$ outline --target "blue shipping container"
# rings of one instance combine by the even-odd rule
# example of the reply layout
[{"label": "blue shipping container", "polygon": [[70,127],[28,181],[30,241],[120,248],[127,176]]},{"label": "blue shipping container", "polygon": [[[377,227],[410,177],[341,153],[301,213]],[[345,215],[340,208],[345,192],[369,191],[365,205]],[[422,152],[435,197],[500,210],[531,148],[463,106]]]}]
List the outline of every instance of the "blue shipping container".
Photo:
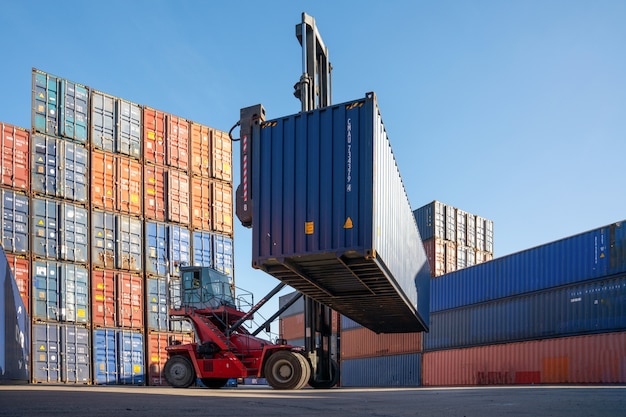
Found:
[{"label": "blue shipping container", "polygon": [[180,266],[186,266],[190,265],[191,259],[191,234],[188,228],[175,225],[169,225],[169,244],[170,274],[173,276],[179,276],[180,274],[179,270]]},{"label": "blue shipping container", "polygon": [[146,256],[146,272],[151,275],[164,276],[168,273],[168,234],[167,236],[168,228],[167,224],[156,222],[146,222],[145,226],[146,230],[145,234]]},{"label": "blue shipping container", "polygon": [[59,222],[60,226],[58,236],[59,240],[58,245],[60,249],[59,259],[81,263],[87,263],[88,259],[88,248],[89,244],[88,239],[89,228],[88,223],[88,212],[85,208],[69,203],[59,202],[60,216]]},{"label": "blue shipping container", "polygon": [[431,311],[434,312],[550,288],[626,272],[626,227],[622,221],[557,241],[523,251],[441,276],[431,282]]},{"label": "blue shipping container", "polygon": [[88,89],[81,85],[49,74],[33,68],[33,102],[33,126],[37,132],[55,136],[62,136],[83,143],[87,142],[88,110]]},{"label": "blue shipping container", "polygon": [[422,356],[419,352],[414,354],[408,354],[356,359],[345,360],[341,361],[340,367],[341,371],[341,386],[346,387],[413,387],[421,385],[421,374]]},{"label": "blue shipping container", "polygon": [[39,260],[35,260],[33,264],[32,284],[33,288],[33,317],[40,320],[51,321],[85,323],[89,323],[89,279],[88,270],[83,266],[69,263]]},{"label": "blue shipping container", "polygon": [[431,325],[430,332],[424,335],[424,350],[434,350],[513,342],[545,338],[561,337],[588,333],[620,331],[626,330],[626,275],[618,278],[600,279],[574,285],[564,286],[538,292],[516,296],[439,312],[431,314]]},{"label": "blue shipping container", "polygon": [[90,371],[90,344],[89,331],[84,327],[76,325],[34,323],[32,327],[33,335],[33,373],[32,378],[33,382],[62,383],[74,383],[87,384],[91,382]]},{"label": "blue shipping container", "polygon": [[117,215],[117,227],[116,231],[117,241],[117,268],[120,269],[134,271],[142,271],[143,243],[143,221],[137,218],[125,215]]},{"label": "blue shipping container", "polygon": [[169,313],[169,307],[179,308],[181,303],[180,279],[170,279],[168,289],[168,280],[164,277],[150,277],[146,279],[146,311],[148,322],[148,329],[164,332],[168,331],[181,332],[189,332],[193,331],[191,324],[185,321],[171,320]]},{"label": "blue shipping container", "polygon": [[233,239],[227,236],[219,234],[213,234],[213,268],[223,273],[232,277],[233,275]]},{"label": "blue shipping container", "polygon": [[58,202],[52,200],[35,197],[32,197],[33,224],[32,222],[33,253],[38,257],[43,258],[57,258],[58,250],[58,238],[57,234],[58,228]]},{"label": "blue shipping container", "polygon": [[193,265],[198,266],[213,267],[213,249],[212,251],[213,241],[212,234],[204,231],[195,231],[193,234]]},{"label": "blue shipping container", "polygon": [[5,251],[20,254],[29,253],[29,221],[30,217],[29,208],[29,198],[24,194],[10,190],[1,190],[1,207],[3,224],[2,229],[2,246]]},{"label": "blue shipping container", "polygon": [[30,321],[26,309],[4,252],[0,248],[0,300],[2,304],[0,308],[0,384],[5,383],[26,382],[30,381]]},{"label": "blue shipping container", "polygon": [[285,117],[263,123],[252,145],[252,192],[253,266],[263,270],[299,291],[364,325],[376,332],[401,332],[426,330],[428,321],[430,273],[426,256],[419,233],[374,95],[370,93],[363,99]]},{"label": "blue shipping container", "polygon": [[144,373],[144,357],[143,334],[127,330],[107,328],[93,330],[94,343],[93,347],[94,367],[94,384],[143,384],[145,376]]},{"label": "blue shipping container", "polygon": [[92,266],[104,268],[115,268],[116,234],[115,235],[116,219],[117,215],[113,213],[97,211],[91,211],[91,230],[92,234],[91,257],[91,262]]}]

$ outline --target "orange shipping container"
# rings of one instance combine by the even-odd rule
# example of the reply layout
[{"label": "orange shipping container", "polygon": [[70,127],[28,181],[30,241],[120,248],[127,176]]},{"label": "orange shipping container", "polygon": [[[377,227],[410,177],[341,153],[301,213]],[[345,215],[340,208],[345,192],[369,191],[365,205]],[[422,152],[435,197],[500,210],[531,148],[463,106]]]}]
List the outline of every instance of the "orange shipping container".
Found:
[{"label": "orange shipping container", "polygon": [[167,170],[163,167],[148,164],[144,166],[144,186],[145,190],[144,209],[144,216],[148,219],[152,219],[160,221],[164,221],[166,216],[166,203],[165,190],[166,174]]},{"label": "orange shipping container", "polygon": [[233,223],[232,219],[233,215],[233,202],[232,185],[230,184],[218,181],[213,181],[213,227],[214,231],[232,236],[233,230]]},{"label": "orange shipping container", "polygon": [[92,299],[92,320],[94,325],[100,327],[119,327],[137,329],[143,329],[143,286],[141,276],[126,272],[96,269],[92,271],[91,277]]},{"label": "orange shipping container", "polygon": [[363,358],[411,353],[418,353],[422,351],[422,333],[405,333],[383,334],[377,334],[366,328],[355,328],[357,329],[344,330],[341,334],[341,355],[342,359],[348,359]]},{"label": "orange shipping container", "polygon": [[232,163],[232,142],[226,132],[212,129],[212,138],[213,160],[211,165],[212,167],[213,177],[228,182],[232,181],[232,173],[231,169]]},{"label": "orange shipping container", "polygon": [[175,342],[179,342],[182,344],[190,343],[194,340],[193,335],[189,334],[168,332],[152,332],[148,334],[147,341],[148,385],[157,386],[168,385],[162,373],[163,368],[168,358],[167,351],[164,349]]},{"label": "orange shipping container", "polygon": [[117,157],[110,153],[93,150],[91,153],[91,198],[92,208],[98,208],[110,211],[117,210],[117,192],[116,179]]},{"label": "orange shipping container", "polygon": [[189,166],[189,122],[182,118],[168,114],[167,121],[167,126],[166,155],[167,165],[181,169],[186,171]]},{"label": "orange shipping container", "polygon": [[212,182],[210,179],[199,177],[194,177],[192,180],[192,192],[191,190],[192,202],[191,208],[192,214],[192,227],[195,229],[208,231],[212,230],[212,210],[213,202],[211,190]]},{"label": "orange shipping container", "polygon": [[28,130],[8,124],[0,123],[0,145],[2,149],[2,154],[0,158],[1,184],[12,188],[25,191],[29,189],[29,167],[30,153],[29,148],[30,138],[30,134]]},{"label": "orange shipping container", "polygon": [[189,191],[189,176],[183,172],[173,169],[169,169],[167,173],[167,196],[168,200],[167,215],[167,221],[175,222],[188,225],[190,221],[189,214],[190,192]]},{"label": "orange shipping container", "polygon": [[30,262],[25,258],[14,254],[6,253],[7,260],[12,272],[23,301],[27,312],[30,312]]},{"label": "orange shipping container", "polygon": [[118,156],[118,163],[117,176],[118,182],[117,205],[117,209],[121,212],[142,216],[142,166],[140,162],[126,157]]},{"label": "orange shipping container", "polygon": [[143,110],[144,130],[143,134],[144,140],[144,147],[143,152],[145,160],[160,165],[165,165],[165,132],[166,134],[165,124],[166,117],[165,113],[148,107],[144,106]]},{"label": "orange shipping container", "polygon": [[305,334],[304,323],[304,313],[286,317],[281,317],[279,321],[279,337],[285,339],[289,341],[304,338]]},{"label": "orange shipping container", "polygon": [[602,383],[626,383],[626,332],[619,332],[530,341],[525,342],[428,352],[423,355],[423,385],[433,386],[450,385],[473,385],[555,383],[593,384]]},{"label": "orange shipping container", "polygon": [[191,122],[191,156],[192,174],[205,177],[210,177],[211,173],[211,157],[210,134],[211,129],[208,127],[197,123]]}]

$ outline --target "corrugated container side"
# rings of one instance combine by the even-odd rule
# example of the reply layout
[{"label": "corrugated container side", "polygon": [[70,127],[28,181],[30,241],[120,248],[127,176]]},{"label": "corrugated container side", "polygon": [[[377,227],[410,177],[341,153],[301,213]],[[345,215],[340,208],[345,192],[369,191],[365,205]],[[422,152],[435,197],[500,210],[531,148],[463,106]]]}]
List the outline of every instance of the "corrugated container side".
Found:
[{"label": "corrugated container side", "polygon": [[190,265],[191,259],[191,234],[188,228],[175,225],[169,225],[168,235],[169,237],[169,249],[170,271],[170,275],[179,277],[180,273],[180,266]]},{"label": "corrugated container side", "polygon": [[130,158],[119,156],[118,159],[117,178],[118,184],[117,207],[118,211],[131,214],[137,216],[143,215],[142,204],[143,167],[141,163]]},{"label": "corrugated container side", "polygon": [[30,187],[30,132],[26,129],[9,124],[4,123],[0,123],[0,145],[2,149],[2,154],[0,158],[1,184],[9,187],[27,192]]},{"label": "corrugated container side", "polygon": [[59,219],[58,242],[60,250],[59,259],[81,263],[87,263],[88,259],[88,249],[89,245],[88,236],[89,231],[88,212],[85,208],[65,202],[59,203],[60,214]]},{"label": "corrugated container side", "polygon": [[233,246],[233,240],[228,236],[217,234],[213,234],[213,268],[223,273],[232,277],[234,272],[233,270],[234,266],[233,255],[234,255]]},{"label": "corrugated container side", "polygon": [[210,179],[201,177],[193,177],[191,191],[191,224],[194,229],[211,231],[213,226],[212,215],[214,203],[212,193],[212,182]]},{"label": "corrugated container side", "polygon": [[5,253],[7,261],[17,285],[18,290],[20,294],[25,307],[27,311],[30,315],[30,296],[31,292],[30,277],[30,261],[24,257],[15,254]]},{"label": "corrugated container side", "polygon": [[294,315],[287,317],[281,317],[279,320],[279,337],[290,340],[301,339],[305,337],[304,320],[304,312],[303,314]]},{"label": "corrugated container side", "polygon": [[165,165],[165,153],[166,115],[164,112],[156,110],[146,106],[143,106],[143,142],[144,146],[143,153],[145,161],[160,165]]},{"label": "corrugated container side", "polygon": [[118,209],[117,200],[117,177],[116,173],[118,164],[117,157],[113,154],[93,150],[91,153],[91,201],[90,201],[92,209],[97,208],[110,211],[115,211]]},{"label": "corrugated container side", "polygon": [[32,328],[33,355],[32,362],[32,383],[64,383],[89,384],[91,380],[90,367],[90,354],[91,348],[89,332],[86,328],[78,325],[33,323]]},{"label": "corrugated container side", "polygon": [[144,338],[142,333],[128,330],[120,330],[118,331],[119,377],[118,384],[144,384],[145,380],[144,355],[145,350],[144,343]]},{"label": "corrugated container side", "polygon": [[347,359],[362,358],[412,353],[417,353],[422,351],[422,333],[406,333],[384,334],[377,334],[366,328],[357,328],[341,332],[341,359]]},{"label": "corrugated container side", "polygon": [[183,172],[173,169],[169,169],[167,173],[167,200],[168,204],[167,213],[167,221],[188,225],[190,222],[189,205],[190,207],[190,191],[189,176]]},{"label": "corrugated container side", "polygon": [[117,214],[113,213],[93,210],[91,213],[91,235],[92,239],[91,250],[91,265],[103,268],[115,268],[116,262],[116,234]]},{"label": "corrugated container side", "polygon": [[[301,297],[296,301],[281,314],[280,317],[288,317],[293,315],[304,314],[304,297]],[[294,291],[279,297],[279,309],[288,303],[292,298],[298,294],[296,291]]]},{"label": "corrugated container side", "polygon": [[[181,299],[180,296],[180,280],[176,278],[170,278],[168,287],[168,280],[164,277],[150,277],[146,279],[146,306],[147,326],[149,330],[153,330],[161,332],[181,332],[188,333],[193,331],[193,328],[187,323],[183,321],[171,320],[169,314],[169,306],[179,307]],[[171,303],[167,300],[172,300]]]},{"label": "corrugated container side", "polygon": [[135,217],[123,215],[116,216],[117,224],[116,230],[117,252],[116,261],[117,259],[117,269],[135,271],[142,271],[143,245],[143,221]]},{"label": "corrugated container side", "polygon": [[619,332],[551,339],[478,347],[429,352],[424,354],[423,363],[423,384],[429,386],[454,385],[487,385],[557,383],[590,384],[626,383],[626,333]]},{"label": "corrugated container side", "polygon": [[32,197],[32,235],[33,241],[32,246],[33,254],[42,258],[57,258],[58,250],[58,235],[59,223],[58,202],[48,199],[36,197]]},{"label": "corrugated container side", "polygon": [[145,246],[146,266],[145,268],[148,275],[165,276],[168,272],[168,231],[169,227],[165,223],[151,222],[145,222]]},{"label": "corrugated container side", "polygon": [[116,99],[110,95],[97,91],[92,90],[91,95],[91,144],[96,148],[111,152],[116,152],[115,142],[117,134],[116,111]]},{"label": "corrugated container side", "polygon": [[169,385],[162,373],[164,365],[168,358],[166,347],[178,342],[181,344],[191,343],[195,340],[192,334],[187,334],[167,332],[163,333],[157,332],[149,332],[147,336],[147,358],[148,374],[147,383],[151,386],[160,386]]},{"label": "corrugated container side", "polygon": [[167,115],[167,127],[166,150],[166,157],[167,165],[186,171],[189,166],[189,122],[182,118],[172,115]]},{"label": "corrugated container side", "polygon": [[144,187],[145,191],[144,206],[144,217],[147,219],[151,219],[165,222],[167,209],[166,200],[166,187],[167,169],[163,167],[146,164],[144,167]]},{"label": "corrugated container side", "polygon": [[228,182],[232,181],[232,142],[227,133],[216,129],[211,129],[211,135],[212,159],[211,163],[212,175],[214,178]]},{"label": "corrugated container side", "polygon": [[447,260],[446,255],[446,247],[445,240],[438,238],[432,238],[423,241],[423,243],[428,260],[431,271],[431,277],[437,277],[446,273]]},{"label": "corrugated container side", "polygon": [[97,329],[93,331],[94,345],[94,383],[99,384],[140,384],[144,383],[144,351],[143,334],[134,331],[116,328],[109,328],[105,329]]},{"label": "corrugated container side", "polygon": [[191,166],[192,174],[204,177],[210,177],[212,173],[212,166],[213,160],[211,152],[211,129],[208,127],[198,123],[191,122],[190,127],[191,125]]},{"label": "corrugated container side", "polygon": [[421,238],[424,240],[428,240],[434,238],[445,239],[446,222],[445,211],[445,204],[438,201],[434,201],[415,210],[414,215],[416,219]]},{"label": "corrugated container side", "polygon": [[213,230],[219,233],[226,234],[232,236],[233,232],[233,189],[231,184],[218,181],[212,181],[212,193],[213,213],[212,218],[213,226]]},{"label": "corrugated container side", "polygon": [[32,139],[33,144],[31,185],[32,191],[55,197],[64,198],[85,203],[87,199],[88,151],[83,145],[77,144],[58,138],[36,134]]},{"label": "corrugated container side", "polygon": [[543,245],[444,275],[433,281],[431,288],[431,312],[439,311],[496,299],[607,276],[626,272],[626,256],[619,255],[619,251],[626,247],[626,236],[623,224],[620,222]]},{"label": "corrugated container side", "polygon": [[[389,332],[403,332],[424,329],[427,323],[430,273],[418,230],[373,94],[364,99],[290,116],[264,123],[254,144],[252,160],[253,230],[253,266],[264,270],[292,287],[375,330]],[[315,285],[300,277],[305,274]]]},{"label": "corrugated container side", "polygon": [[421,385],[422,361],[422,354],[418,353],[367,358],[342,360],[340,365],[341,371],[341,386],[346,387],[412,387]]},{"label": "corrugated container side", "polygon": [[589,333],[626,330],[626,275],[618,278],[607,278],[516,296],[439,312],[431,314],[432,329],[424,338],[425,349],[433,350],[518,341]]},{"label": "corrugated container side", "polygon": [[117,272],[117,282],[118,290],[117,294],[119,309],[119,319],[118,326],[121,327],[142,330],[144,325],[144,300],[143,279],[141,275],[125,272]]},{"label": "corrugated container side", "polygon": [[359,328],[361,328],[364,327],[355,321],[345,316],[341,316],[341,326],[342,330],[354,329]]},{"label": "corrugated container side", "polygon": [[137,329],[143,329],[143,280],[141,276],[132,273],[110,270],[93,269],[91,275],[92,306],[93,316],[93,325],[97,327],[115,327]]},{"label": "corrugated container side", "polygon": [[29,204],[30,200],[25,194],[20,192],[6,189],[0,189],[2,220],[2,246],[5,251],[20,254],[27,254],[30,252],[29,243],[30,228],[29,230],[30,212]]},{"label": "corrugated container side", "polygon": [[116,150],[120,153],[137,159],[141,159],[142,143],[142,110],[140,106],[123,99],[117,99],[117,133]]},{"label": "corrugated container side", "polygon": [[193,234],[193,265],[198,266],[213,267],[213,236],[211,233],[203,231],[195,231]]}]

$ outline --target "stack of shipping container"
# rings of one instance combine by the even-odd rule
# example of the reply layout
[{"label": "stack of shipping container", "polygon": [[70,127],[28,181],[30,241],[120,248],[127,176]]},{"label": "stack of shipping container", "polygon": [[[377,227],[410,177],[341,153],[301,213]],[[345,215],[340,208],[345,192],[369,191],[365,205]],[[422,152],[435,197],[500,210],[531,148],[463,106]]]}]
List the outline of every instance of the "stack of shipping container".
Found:
[{"label": "stack of shipping container", "polygon": [[493,259],[494,230],[492,221],[438,201],[434,201],[416,209],[414,213],[431,269],[431,276],[435,277],[484,262]]},{"label": "stack of shipping container", "polygon": [[626,383],[626,244],[626,224],[616,223],[493,260],[489,262],[442,276],[432,281],[431,294],[431,329],[424,337],[423,385],[525,384],[538,383]]},{"label": "stack of shipping container", "polygon": [[3,246],[25,304],[32,315],[32,382],[102,384],[166,384],[160,372],[167,358],[165,347],[174,341],[190,342],[194,336],[188,323],[171,321],[168,314],[170,302],[180,292],[179,267],[190,264],[210,266],[233,276],[232,178],[231,174],[232,146],[228,135],[224,132],[33,69],[31,130],[2,123],[2,178]]}]

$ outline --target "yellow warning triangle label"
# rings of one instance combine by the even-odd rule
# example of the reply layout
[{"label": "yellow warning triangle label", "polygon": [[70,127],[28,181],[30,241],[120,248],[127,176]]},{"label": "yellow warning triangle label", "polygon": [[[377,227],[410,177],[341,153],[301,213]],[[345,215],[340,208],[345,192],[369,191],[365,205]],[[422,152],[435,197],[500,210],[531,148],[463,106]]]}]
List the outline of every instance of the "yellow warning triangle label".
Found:
[{"label": "yellow warning triangle label", "polygon": [[345,229],[349,229],[353,228],[353,224],[351,218],[349,217],[348,216],[344,224],[343,228]]},{"label": "yellow warning triangle label", "polygon": [[40,351],[44,351],[45,350],[45,346],[43,345],[41,345],[39,349]]},{"label": "yellow warning triangle label", "polygon": [[39,220],[38,225],[44,225],[44,224],[43,220]]},{"label": "yellow warning triangle label", "polygon": [[601,253],[600,256],[600,258],[604,258],[605,257],[604,253]]},{"label": "yellow warning triangle label", "polygon": [[43,158],[41,157],[39,157],[37,161],[38,162],[44,162]]}]

